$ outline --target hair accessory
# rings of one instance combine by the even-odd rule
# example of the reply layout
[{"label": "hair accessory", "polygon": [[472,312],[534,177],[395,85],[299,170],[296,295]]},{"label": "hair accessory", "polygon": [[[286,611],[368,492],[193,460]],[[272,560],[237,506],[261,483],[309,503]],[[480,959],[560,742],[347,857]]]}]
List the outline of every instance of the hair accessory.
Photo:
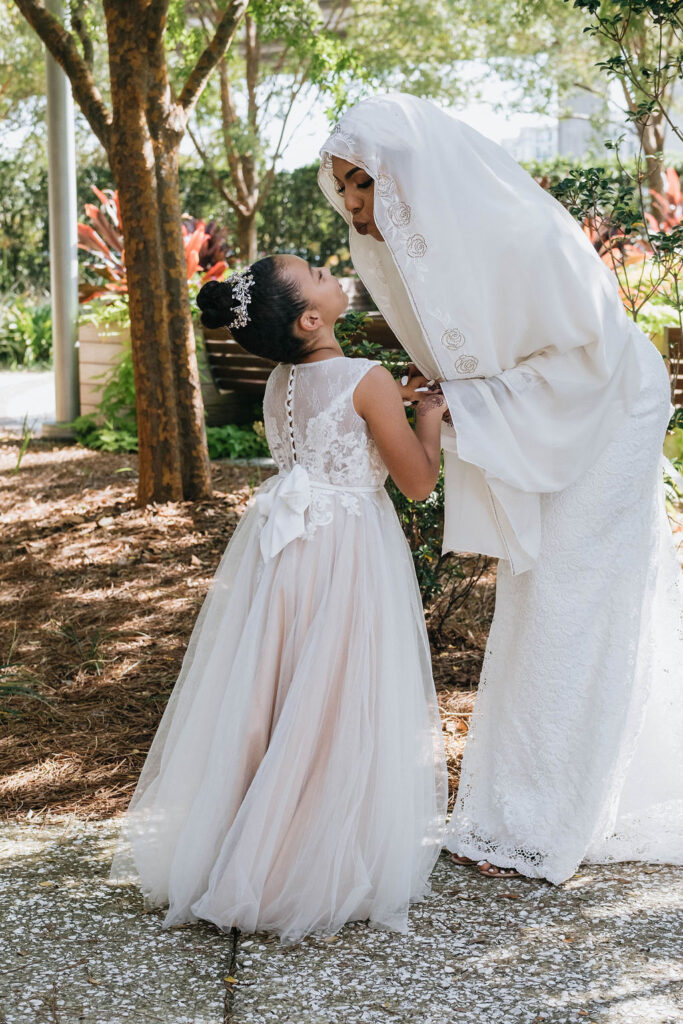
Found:
[{"label": "hair accessory", "polygon": [[230,330],[244,326],[249,322],[250,318],[247,311],[250,298],[250,291],[254,284],[254,278],[249,267],[244,272],[235,274],[230,279],[233,295],[233,299],[237,299],[237,306],[232,305],[232,309],[235,315],[231,323],[227,325]]}]

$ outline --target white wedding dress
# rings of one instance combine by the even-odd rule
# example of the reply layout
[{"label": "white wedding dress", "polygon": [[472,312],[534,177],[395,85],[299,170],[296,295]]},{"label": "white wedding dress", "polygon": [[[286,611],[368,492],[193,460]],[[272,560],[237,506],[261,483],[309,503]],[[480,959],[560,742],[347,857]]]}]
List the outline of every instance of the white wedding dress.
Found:
[{"label": "white wedding dress", "polygon": [[446,845],[451,851],[558,883],[571,876],[582,861],[647,861],[683,863],[683,689],[682,578],[664,505],[660,453],[669,413],[669,381],[661,356],[648,339],[637,336],[643,389],[626,426],[598,457],[590,470],[566,490],[542,496],[542,544],[536,567],[513,577],[505,560],[498,562],[496,608],[463,762],[456,805],[448,827]]},{"label": "white wedding dress", "polygon": [[279,471],[256,491],[225,552],[192,634],[183,664],[122,825],[121,842],[110,873],[115,880],[135,879],[152,906],[167,906],[163,926],[204,918],[224,929],[271,930],[289,942],[317,929],[333,933],[349,920],[368,919],[375,925],[405,931],[409,902],[423,897],[443,840],[447,795],[445,760],[423,613],[410,550],[384,485],[387,473],[364,421],[353,408],[353,392],[374,361],[337,357],[305,365],[277,365],[269,379],[263,404],[266,435]]}]

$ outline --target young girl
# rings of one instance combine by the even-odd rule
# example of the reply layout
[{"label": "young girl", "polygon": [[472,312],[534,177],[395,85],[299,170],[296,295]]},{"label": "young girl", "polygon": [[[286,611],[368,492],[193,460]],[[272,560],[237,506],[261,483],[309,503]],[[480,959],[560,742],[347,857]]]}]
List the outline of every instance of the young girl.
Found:
[{"label": "young girl", "polygon": [[[209,282],[197,297],[206,327],[228,326],[243,348],[278,362],[268,381],[264,401],[265,430],[279,472],[256,490],[224,554],[194,628],[180,673],[122,825],[124,842],[115,856],[112,878],[132,872],[151,906],[167,906],[163,927],[203,918],[224,929],[267,930],[293,942],[312,931],[336,932],[347,920],[367,919],[376,926],[406,931],[408,903],[423,897],[442,842],[447,793],[445,763],[424,618],[410,551],[384,484],[388,473],[408,498],[425,499],[434,488],[439,470],[441,417],[447,408],[442,395],[415,391],[425,380],[415,377],[402,389],[377,361],[345,358],[332,328],[348,302],[336,278],[294,256],[267,257],[225,283]],[[416,431],[409,426],[402,403],[417,400]]]}]

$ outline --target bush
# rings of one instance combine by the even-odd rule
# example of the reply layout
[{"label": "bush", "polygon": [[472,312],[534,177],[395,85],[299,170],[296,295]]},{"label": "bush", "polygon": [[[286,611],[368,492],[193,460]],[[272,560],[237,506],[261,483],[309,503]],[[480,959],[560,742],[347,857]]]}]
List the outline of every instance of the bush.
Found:
[{"label": "bush", "polygon": [[78,417],[73,423],[77,440],[86,447],[111,452],[137,452],[138,446],[134,378],[131,347],[127,344],[116,364],[108,376],[103,375],[102,394],[97,413],[92,413]]},{"label": "bush", "polygon": [[209,455],[210,459],[250,459],[268,457],[270,453],[266,439],[263,424],[257,421],[252,427],[240,426],[232,424],[206,428]]},{"label": "bush", "polygon": [[[441,554],[444,517],[444,485],[442,464],[435,490],[425,501],[416,501],[406,498],[389,478],[387,488],[410,547],[421,595],[425,606],[442,597],[449,612],[454,607],[458,596],[463,591],[462,582],[467,587],[468,576],[463,570],[460,560],[453,553]],[[367,314],[351,312],[336,324],[335,334],[346,356],[357,358],[367,358],[380,361],[397,379],[404,371],[409,357],[401,350],[388,349],[368,340],[364,328]],[[414,425],[415,409],[406,408],[407,418]],[[441,618],[440,631],[446,617],[445,613]]]},{"label": "bush", "polygon": [[12,369],[24,366],[44,366],[50,364],[52,351],[52,337],[51,308],[49,302],[32,302],[24,297],[18,297],[0,304],[0,366]]}]

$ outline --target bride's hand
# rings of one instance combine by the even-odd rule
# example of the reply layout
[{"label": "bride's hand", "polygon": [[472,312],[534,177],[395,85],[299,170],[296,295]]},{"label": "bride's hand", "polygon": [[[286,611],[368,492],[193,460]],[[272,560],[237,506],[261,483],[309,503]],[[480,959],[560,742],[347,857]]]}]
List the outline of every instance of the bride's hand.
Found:
[{"label": "bride's hand", "polygon": [[424,388],[435,383],[429,380],[421,374],[413,364],[410,364],[407,373],[403,374],[396,382],[400,393],[404,403],[411,404],[417,401],[420,397],[420,393],[415,393],[417,388]]}]

